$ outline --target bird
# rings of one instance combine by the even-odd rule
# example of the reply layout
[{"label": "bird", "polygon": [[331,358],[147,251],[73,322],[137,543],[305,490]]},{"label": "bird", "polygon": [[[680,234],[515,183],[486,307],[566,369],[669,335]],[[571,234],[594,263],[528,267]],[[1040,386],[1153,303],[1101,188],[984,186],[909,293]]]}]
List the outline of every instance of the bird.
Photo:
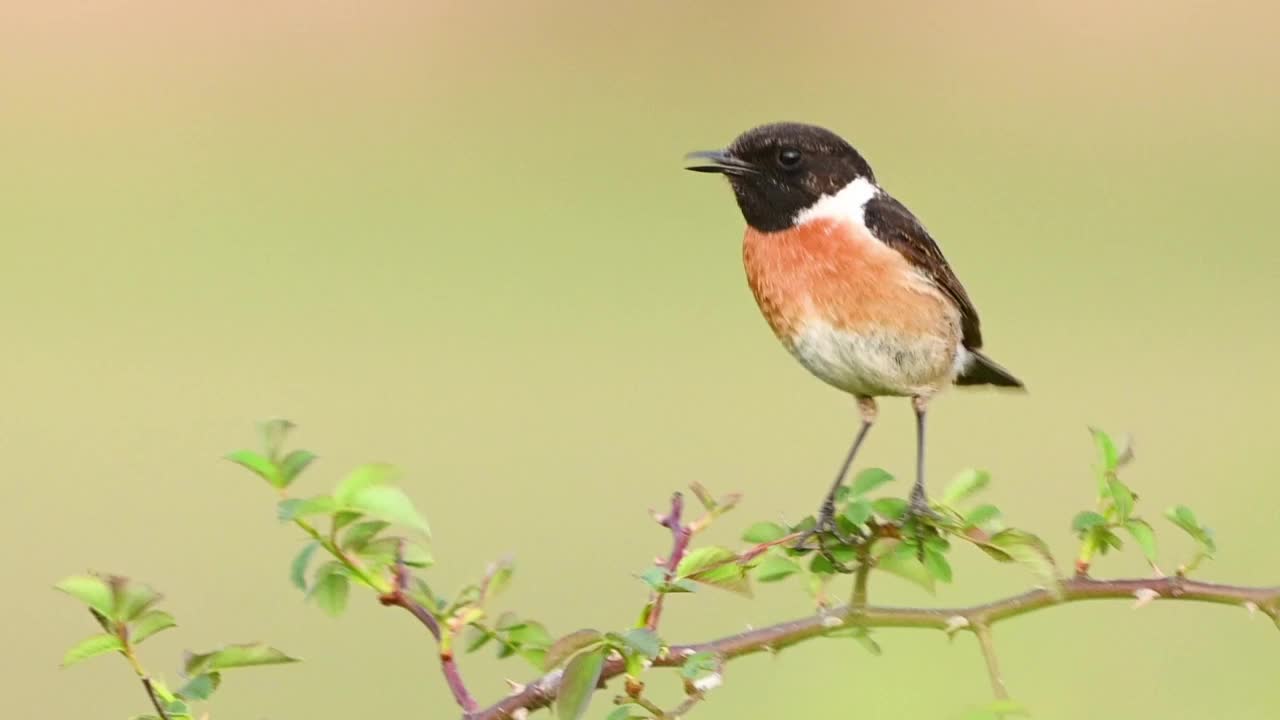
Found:
[{"label": "bird", "polygon": [[829,129],[809,124],[782,122],[762,125],[742,133],[725,149],[687,153],[687,170],[726,176],[746,225],[742,257],[750,289],[768,325],[790,354],[815,377],[855,398],[862,419],[821,507],[813,532],[839,532],[834,520],[836,496],[878,414],[877,397],[903,397],[911,400],[916,422],[916,476],[910,492],[907,518],[938,519],[929,503],[925,483],[926,413],[931,400],[948,386],[991,386],[1024,390],[1024,383],[984,353],[979,316],[972,300],[920,219],[879,185],[870,164],[851,144]]}]

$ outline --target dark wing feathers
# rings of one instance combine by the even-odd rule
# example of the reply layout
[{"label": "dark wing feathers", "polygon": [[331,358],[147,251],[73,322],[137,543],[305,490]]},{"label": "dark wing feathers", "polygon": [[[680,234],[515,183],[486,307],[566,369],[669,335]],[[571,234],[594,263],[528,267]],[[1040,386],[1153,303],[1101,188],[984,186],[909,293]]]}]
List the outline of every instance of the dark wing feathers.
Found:
[{"label": "dark wing feathers", "polygon": [[902,254],[908,261],[954,301],[961,314],[962,342],[966,348],[975,350],[981,348],[982,342],[978,313],[964,288],[946,261],[937,245],[917,218],[903,205],[883,190],[865,204],[865,223],[878,239]]}]

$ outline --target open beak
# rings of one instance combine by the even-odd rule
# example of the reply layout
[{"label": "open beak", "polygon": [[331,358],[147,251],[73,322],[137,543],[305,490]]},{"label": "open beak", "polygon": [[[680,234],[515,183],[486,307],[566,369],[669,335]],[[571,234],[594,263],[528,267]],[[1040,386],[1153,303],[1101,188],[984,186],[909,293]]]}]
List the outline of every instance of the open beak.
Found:
[{"label": "open beak", "polygon": [[712,151],[700,151],[688,153],[685,157],[686,160],[701,161],[684,168],[689,171],[708,173],[718,173],[728,175],[739,176],[759,172],[754,166],[735,157],[726,150],[716,150]]}]

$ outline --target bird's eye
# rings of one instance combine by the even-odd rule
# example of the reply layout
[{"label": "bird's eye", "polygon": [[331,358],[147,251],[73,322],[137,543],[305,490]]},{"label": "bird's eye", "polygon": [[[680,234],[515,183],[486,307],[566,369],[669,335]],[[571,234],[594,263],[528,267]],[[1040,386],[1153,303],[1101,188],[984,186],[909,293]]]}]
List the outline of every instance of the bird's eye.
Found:
[{"label": "bird's eye", "polygon": [[778,165],[785,169],[794,169],[799,166],[802,158],[801,152],[794,148],[784,148],[779,151],[777,158]]}]

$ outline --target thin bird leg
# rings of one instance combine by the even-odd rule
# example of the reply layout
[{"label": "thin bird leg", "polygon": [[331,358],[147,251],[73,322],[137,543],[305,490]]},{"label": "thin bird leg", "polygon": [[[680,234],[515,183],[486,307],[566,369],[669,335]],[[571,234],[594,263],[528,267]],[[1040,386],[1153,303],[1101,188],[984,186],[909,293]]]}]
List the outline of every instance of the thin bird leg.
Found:
[{"label": "thin bird leg", "polygon": [[917,476],[910,493],[909,513],[914,516],[935,519],[940,518],[929,505],[926,492],[925,479],[926,412],[929,398],[924,396],[917,396],[912,398],[917,422]]},{"label": "thin bird leg", "polygon": [[858,404],[862,414],[862,423],[828,493],[825,496],[816,525],[796,542],[795,547],[803,547],[810,537],[817,535],[820,549],[830,562],[839,567],[838,563],[827,553],[822,540],[822,533],[831,532],[844,543],[850,544],[851,540],[843,535],[835,521],[835,502],[836,496],[862,444],[877,416],[877,407],[873,398],[858,398]]}]

